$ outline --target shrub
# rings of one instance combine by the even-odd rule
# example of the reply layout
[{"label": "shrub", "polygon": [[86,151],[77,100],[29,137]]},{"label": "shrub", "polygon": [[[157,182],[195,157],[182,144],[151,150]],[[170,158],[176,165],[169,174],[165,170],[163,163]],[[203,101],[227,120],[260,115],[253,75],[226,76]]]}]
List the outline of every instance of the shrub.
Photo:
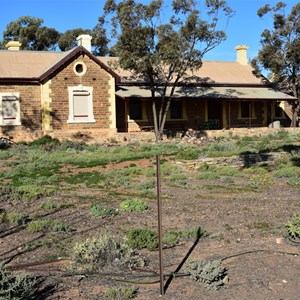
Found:
[{"label": "shrub", "polygon": [[254,175],[250,178],[249,183],[250,186],[255,189],[259,190],[271,188],[270,187],[273,183],[274,185],[274,179],[269,174],[265,174],[263,175]]},{"label": "shrub", "polygon": [[217,290],[223,285],[226,280],[227,276],[227,272],[226,268],[222,266],[221,261],[217,260],[211,261],[195,261],[187,263],[185,269],[190,275],[194,281],[198,281],[204,283],[205,287],[211,290]]},{"label": "shrub", "polygon": [[52,200],[46,200],[42,202],[39,207],[44,210],[53,210],[59,208],[59,204],[56,202]]},{"label": "shrub", "polygon": [[59,140],[48,135],[46,135],[40,138],[35,140],[28,145],[32,146],[39,146],[49,144],[59,144]]},{"label": "shrub", "polygon": [[33,233],[40,232],[69,232],[75,230],[70,227],[71,226],[66,225],[62,222],[58,220],[52,219],[45,219],[41,220],[33,221],[29,223],[27,228],[29,232]]},{"label": "shrub", "polygon": [[163,243],[168,246],[174,246],[183,241],[190,239],[198,239],[204,237],[205,237],[209,234],[205,230],[200,227],[195,227],[190,229],[178,231],[174,231],[166,232],[163,237]]},{"label": "shrub", "polygon": [[184,149],[177,153],[176,155],[176,159],[187,160],[193,160],[198,159],[199,155],[199,150],[195,149],[187,148],[189,149]]},{"label": "shrub", "polygon": [[125,299],[123,300],[132,299],[137,295],[138,289],[134,288],[121,287],[119,288],[113,288],[106,290],[103,296],[108,299],[116,299],[118,300]]},{"label": "shrub", "polygon": [[91,206],[90,211],[90,215],[91,215],[95,217],[100,217],[104,218],[111,217],[118,215],[118,211],[115,209],[111,207],[105,206],[99,204],[95,204]]},{"label": "shrub", "polygon": [[105,267],[109,268],[110,267],[114,268],[114,267],[118,268],[122,266],[133,267],[142,267],[146,264],[143,258],[136,254],[130,246],[124,242],[119,242],[113,239],[111,236],[104,235],[97,238],[90,238],[82,243],[77,243],[74,247],[72,255],[76,265],[83,269],[90,270],[99,270]]},{"label": "shrub", "polygon": [[20,213],[7,213],[6,218],[7,221],[12,224],[19,225],[25,224],[28,220],[28,215],[26,213],[22,212]]},{"label": "shrub", "polygon": [[149,250],[155,250],[158,246],[158,236],[156,232],[146,229],[132,229],[127,232],[127,240],[126,242],[131,248],[136,249],[141,249],[146,248]]},{"label": "shrub", "polygon": [[290,177],[287,181],[287,184],[294,187],[300,187],[300,176],[292,176],[294,177]]},{"label": "shrub", "polygon": [[120,204],[120,209],[123,211],[127,211],[131,212],[136,211],[141,211],[146,210],[148,209],[148,205],[142,200],[136,199],[129,199],[122,201]]},{"label": "shrub", "polygon": [[298,214],[294,214],[291,220],[286,223],[288,224],[286,224],[288,236],[292,238],[293,239],[299,239],[300,237],[300,213],[296,213]]},{"label": "shrub", "polygon": [[37,299],[38,289],[39,284],[40,286],[41,281],[35,278],[23,273],[14,274],[6,270],[3,265],[0,265],[0,299],[7,300],[24,300]]}]

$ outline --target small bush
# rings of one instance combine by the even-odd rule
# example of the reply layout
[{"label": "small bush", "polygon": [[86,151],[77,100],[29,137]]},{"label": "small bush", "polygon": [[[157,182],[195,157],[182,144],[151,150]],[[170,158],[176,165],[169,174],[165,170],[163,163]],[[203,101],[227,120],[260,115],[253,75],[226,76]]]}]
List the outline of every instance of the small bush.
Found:
[{"label": "small bush", "polygon": [[176,159],[187,160],[193,160],[198,159],[199,155],[199,150],[195,149],[184,149],[182,150],[176,154]]},{"label": "small bush", "polygon": [[138,289],[134,288],[121,287],[119,288],[112,288],[107,290],[104,294],[104,298],[111,299],[123,300],[132,299],[137,295]]},{"label": "small bush", "polygon": [[59,140],[48,135],[46,135],[42,137],[36,140],[35,140],[28,145],[32,146],[39,146],[49,144],[59,144]]},{"label": "small bush", "polygon": [[287,229],[287,235],[293,239],[300,239],[300,213],[296,213],[298,214],[294,214],[291,220],[286,223],[288,224],[285,225]]},{"label": "small bush", "polygon": [[11,224],[20,225],[25,224],[28,220],[28,215],[26,213],[22,212],[20,213],[7,213],[6,218],[7,221]]},{"label": "small bush", "polygon": [[294,187],[300,187],[300,176],[292,176],[294,177],[290,177],[287,181],[287,184]]},{"label": "small bush", "polygon": [[104,218],[111,217],[118,215],[118,211],[115,209],[111,207],[105,206],[99,204],[95,204],[91,206],[90,211],[90,215],[96,217],[100,217]]},{"label": "small bush", "polygon": [[74,247],[72,255],[76,265],[81,268],[88,270],[99,270],[105,267],[108,268],[118,268],[123,266],[130,267],[143,267],[145,263],[144,259],[135,253],[132,248],[125,243],[114,240],[111,236],[104,235],[97,238],[90,238],[82,243],[77,243]]},{"label": "small bush", "polygon": [[58,220],[50,219],[42,219],[44,220],[39,220],[33,221],[29,223],[27,228],[29,232],[33,233],[42,232],[69,232],[75,230],[69,226]]},{"label": "small bush", "polygon": [[158,246],[158,236],[156,232],[146,229],[132,229],[127,232],[127,240],[126,242],[131,248],[136,249],[141,249],[146,248],[149,250],[155,250]]},{"label": "small bush", "polygon": [[269,189],[272,184],[274,184],[274,180],[271,176],[270,174],[264,174],[262,175],[254,175],[250,178],[249,183],[249,185],[253,188],[257,190]]},{"label": "small bush", "polygon": [[142,200],[136,199],[129,199],[122,201],[120,204],[120,210],[125,211],[133,212],[134,211],[143,211],[148,209],[148,205]]},{"label": "small bush", "polygon": [[0,299],[5,300],[26,300],[37,299],[38,293],[38,286],[40,285],[41,281],[35,278],[23,273],[14,274],[6,270],[3,265],[0,265]]},{"label": "small bush", "polygon": [[59,204],[56,202],[52,200],[46,200],[42,202],[39,207],[42,209],[47,211],[48,210],[53,210],[59,208]]},{"label": "small bush", "polygon": [[188,272],[194,281],[198,281],[204,283],[205,287],[211,290],[215,291],[219,289],[223,285],[226,280],[227,276],[227,272],[226,268],[222,266],[221,261],[217,260],[212,261],[198,261],[190,262],[185,266],[185,270]]}]

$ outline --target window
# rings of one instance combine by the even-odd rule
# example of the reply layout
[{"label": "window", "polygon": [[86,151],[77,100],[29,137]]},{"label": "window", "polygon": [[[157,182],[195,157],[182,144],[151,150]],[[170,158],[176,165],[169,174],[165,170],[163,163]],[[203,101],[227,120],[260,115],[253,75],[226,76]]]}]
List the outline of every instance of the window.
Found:
[{"label": "window", "polygon": [[137,100],[129,100],[129,116],[131,120],[141,120],[143,119],[142,114],[142,106],[141,101]]},{"label": "window", "polygon": [[93,111],[93,87],[88,87],[78,86],[76,87],[69,87],[69,114],[68,123],[88,123],[95,122]]},{"label": "window", "polygon": [[21,125],[20,116],[20,108],[19,93],[0,93],[0,125],[4,126],[17,125]]},{"label": "window", "polygon": [[79,76],[81,76],[85,75],[85,74],[87,70],[87,69],[86,65],[82,62],[77,62],[74,66],[74,68],[73,69],[75,74]]},{"label": "window", "polygon": [[182,119],[183,117],[182,106],[182,102],[180,101],[171,101],[170,108],[170,119]]},{"label": "window", "polygon": [[251,119],[255,118],[254,104],[250,101],[244,101],[240,102],[239,118],[243,119],[244,118],[248,118],[246,119],[253,118]]}]

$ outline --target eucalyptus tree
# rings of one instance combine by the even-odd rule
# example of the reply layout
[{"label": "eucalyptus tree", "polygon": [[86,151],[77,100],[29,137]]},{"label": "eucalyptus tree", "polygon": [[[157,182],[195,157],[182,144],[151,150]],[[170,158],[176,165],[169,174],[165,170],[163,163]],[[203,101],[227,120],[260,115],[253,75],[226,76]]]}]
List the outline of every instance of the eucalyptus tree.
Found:
[{"label": "eucalyptus tree", "polygon": [[271,72],[271,79],[281,90],[290,94],[297,98],[298,100],[289,102],[293,115],[291,125],[293,127],[298,125],[298,118],[300,98],[300,2],[293,7],[288,15],[285,10],[286,4],[282,2],[278,2],[273,8],[268,4],[259,9],[257,13],[260,18],[267,16],[273,20],[273,28],[264,30],[261,35],[261,48],[258,53],[258,57],[253,60],[252,63],[257,69],[259,72],[262,67]]},{"label": "eucalyptus tree", "polygon": [[[106,0],[104,7],[104,18],[110,25],[112,29],[111,35],[114,42],[112,49],[119,57],[119,64],[123,69],[131,71],[134,76],[146,82],[151,92],[154,127],[157,141],[161,140],[165,124],[166,118],[175,89],[182,82],[187,80],[187,76],[197,69],[201,68],[203,56],[209,51],[213,49],[226,39],[225,29],[233,12],[224,0],[208,0],[204,1],[190,0],[174,0],[168,5],[168,1],[158,0],[148,1],[149,4],[138,3],[134,0]],[[161,94],[159,100],[154,96],[157,91]],[[224,30],[219,29],[221,22]]]},{"label": "eucalyptus tree", "polygon": [[8,42],[12,40],[18,41],[22,44],[21,48],[24,50],[53,50],[57,47],[57,42],[60,36],[60,34],[56,29],[47,27],[42,25],[44,21],[40,18],[37,18],[29,16],[23,16],[16,20],[9,23],[6,27],[3,33],[3,39],[2,44],[4,45]]}]

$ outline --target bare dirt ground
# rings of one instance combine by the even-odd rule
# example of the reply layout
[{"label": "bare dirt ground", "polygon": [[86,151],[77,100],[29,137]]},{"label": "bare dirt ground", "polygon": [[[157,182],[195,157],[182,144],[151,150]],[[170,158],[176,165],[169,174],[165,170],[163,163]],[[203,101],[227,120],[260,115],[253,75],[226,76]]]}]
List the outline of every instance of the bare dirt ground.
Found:
[{"label": "bare dirt ground", "polygon": [[[120,202],[115,192],[126,193],[122,190],[111,192],[93,188],[88,188],[82,185],[80,189],[69,189],[50,198],[62,203],[73,204],[47,214],[64,221],[78,230],[70,233],[57,233],[46,237],[41,233],[30,234],[21,226],[0,225],[1,242],[0,249],[0,259],[12,268],[43,275],[48,277],[46,282],[52,283],[55,289],[49,291],[41,299],[57,300],[103,299],[103,293],[106,289],[117,286],[135,286],[139,288],[136,300],[164,299],[169,300],[217,300],[226,299],[235,300],[248,299],[259,300],[274,299],[295,300],[300,299],[300,246],[283,237],[286,230],[284,225],[294,213],[300,211],[300,201],[299,188],[288,186],[285,179],[277,178],[270,189],[259,191],[243,190],[239,188],[247,184],[247,178],[233,177],[233,181],[229,183],[222,179],[212,180],[195,180],[198,170],[182,163],[183,171],[189,178],[187,186],[166,183],[162,177],[163,231],[186,229],[197,226],[204,228],[210,234],[197,242],[192,240],[183,242],[177,246],[163,250],[164,273],[183,272],[183,266],[186,261],[221,259],[223,264],[227,269],[229,281],[217,291],[210,291],[201,283],[192,281],[190,277],[165,278],[165,296],[159,297],[159,283],[145,284],[137,284],[140,280],[138,271],[131,271],[130,275],[122,277],[124,270],[106,276],[102,274],[69,276],[64,276],[63,268],[70,262],[67,258],[75,242],[91,236],[101,234],[104,230],[113,234],[121,234],[130,228],[145,227],[156,230],[157,226],[157,208],[155,199],[145,199],[149,206],[148,211],[128,213],[123,212],[112,218],[91,218],[88,213],[90,199],[100,197],[116,208]],[[148,260],[147,270],[159,272],[158,251],[140,251]],[[8,207],[34,213],[41,200],[34,202],[4,204]],[[28,267],[21,267],[25,264],[57,258],[57,255],[65,259],[57,263]],[[133,161],[139,167],[151,167],[150,160]],[[115,281],[124,277],[137,283],[132,284]],[[42,246],[31,250],[29,245],[38,245]],[[124,167],[124,164],[109,166],[116,168]],[[158,280],[158,276],[148,279],[148,281]]]}]

